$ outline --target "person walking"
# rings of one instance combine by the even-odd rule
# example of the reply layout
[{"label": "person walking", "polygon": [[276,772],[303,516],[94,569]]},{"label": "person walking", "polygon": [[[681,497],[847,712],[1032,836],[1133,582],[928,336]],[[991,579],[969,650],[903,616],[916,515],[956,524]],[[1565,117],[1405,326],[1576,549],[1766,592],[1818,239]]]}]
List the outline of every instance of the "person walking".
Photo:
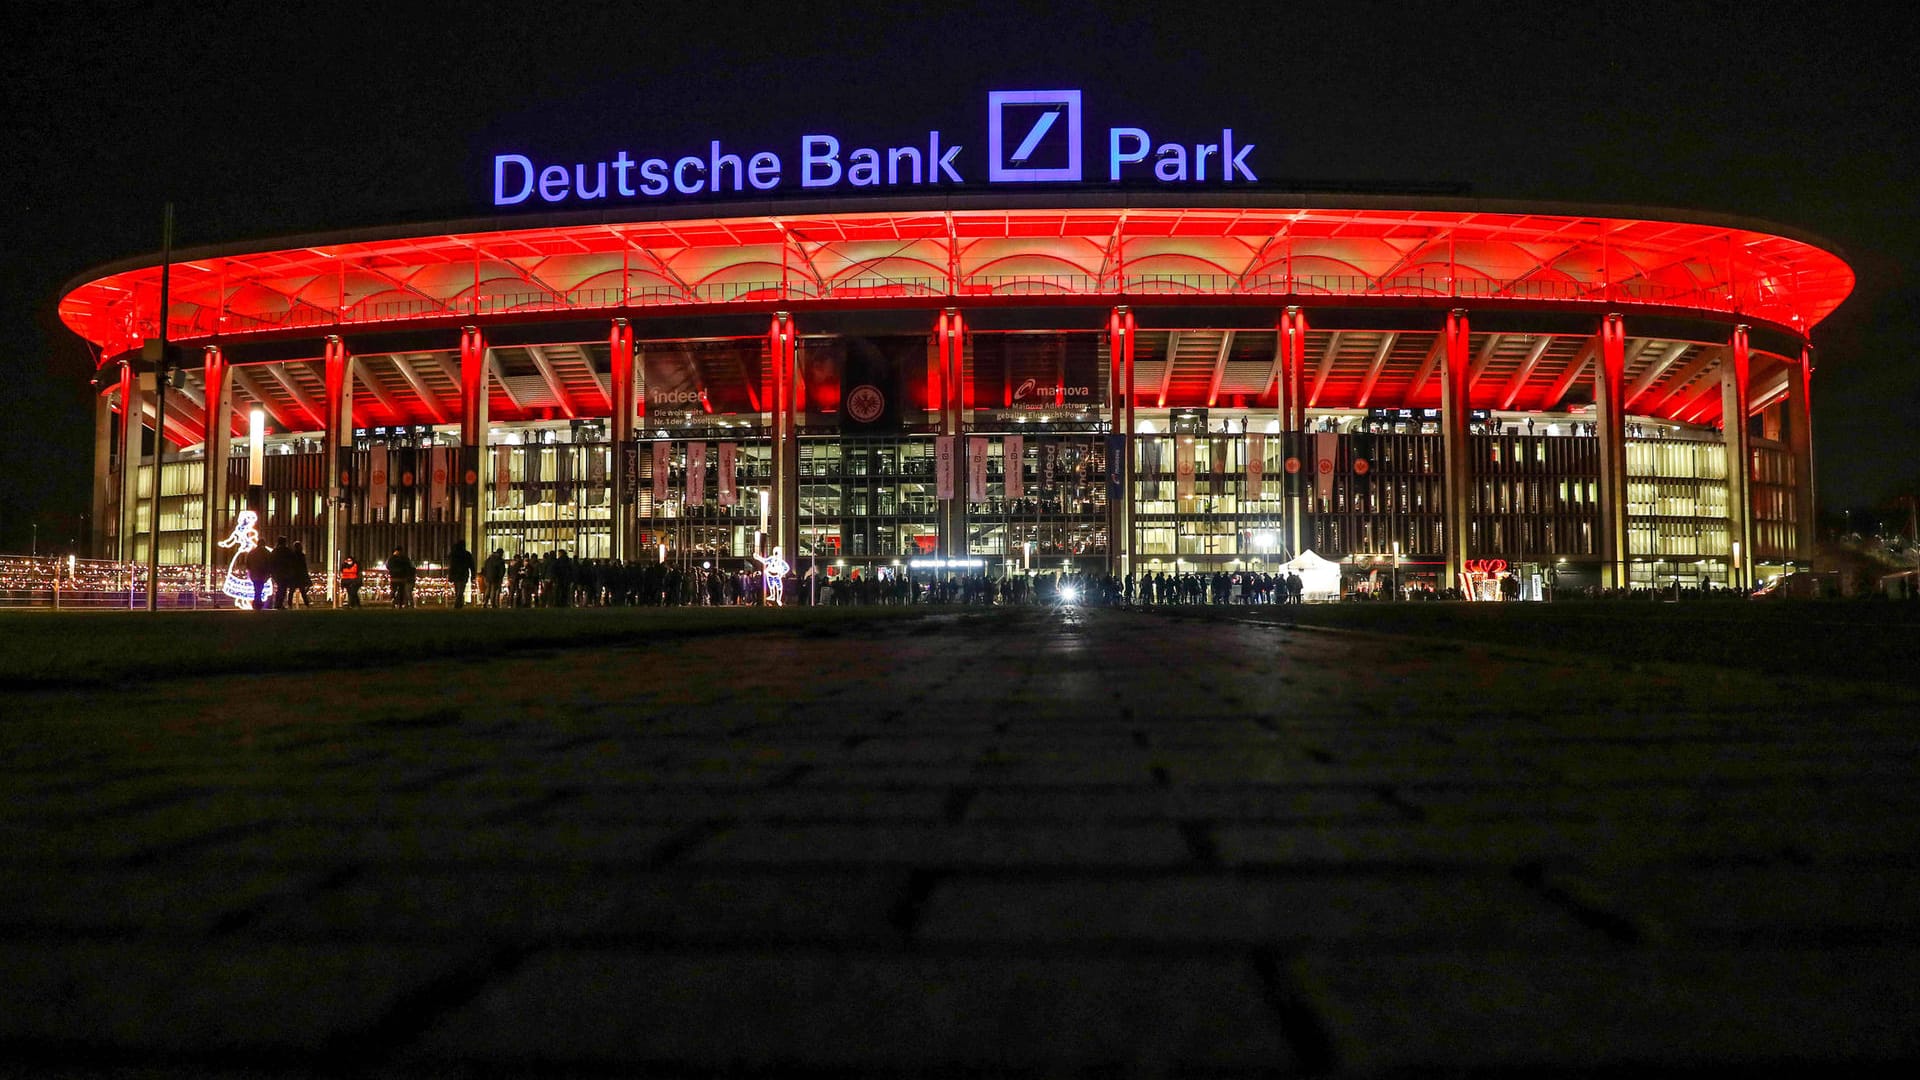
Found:
[{"label": "person walking", "polygon": [[266,610],[268,606],[268,591],[273,587],[274,565],[274,552],[263,544],[257,544],[245,553],[245,564],[253,593],[252,610]]},{"label": "person walking", "polygon": [[360,563],[351,555],[345,555],[339,572],[340,582],[347,595],[347,606],[355,608],[360,607],[359,594],[361,579]]},{"label": "person walking", "polygon": [[400,548],[395,548],[388,559],[386,568],[390,579],[392,605],[396,608],[413,606],[413,591],[416,575],[415,566]]},{"label": "person walking", "polygon": [[[290,591],[297,595],[302,607],[311,609],[311,600],[309,592],[312,582],[309,563],[301,541],[295,541],[292,546],[290,562],[292,581]],[[290,599],[288,607],[292,606]]]},{"label": "person walking", "polygon": [[472,553],[468,551],[463,540],[455,540],[447,559],[451,586],[453,607],[457,609],[464,608],[467,588],[474,575],[475,565]]},{"label": "person walking", "polygon": [[496,548],[483,564],[480,572],[481,586],[483,591],[482,602],[485,607],[493,608],[498,607],[499,595],[506,570],[506,564],[503,549]]},{"label": "person walking", "polygon": [[272,606],[275,610],[286,610],[290,605],[291,595],[296,588],[297,568],[293,550],[287,537],[280,536],[273,550],[270,565],[270,571],[274,587]]}]

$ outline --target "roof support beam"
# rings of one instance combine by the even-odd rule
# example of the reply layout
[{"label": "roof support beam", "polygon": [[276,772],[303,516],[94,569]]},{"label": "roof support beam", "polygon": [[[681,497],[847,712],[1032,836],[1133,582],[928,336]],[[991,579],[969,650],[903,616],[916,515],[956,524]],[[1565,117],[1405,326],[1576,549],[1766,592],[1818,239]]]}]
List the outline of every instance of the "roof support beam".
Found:
[{"label": "roof support beam", "polygon": [[1322,390],[1337,356],[1343,333],[1336,331],[1329,335],[1327,343],[1317,367],[1313,384],[1309,393],[1307,403],[1309,407],[1317,406]]},{"label": "roof support beam", "polygon": [[252,373],[251,367],[236,366],[230,368],[232,379],[254,399],[256,403],[284,429],[290,431],[301,430],[301,426],[291,421],[288,414],[282,412],[279,406],[263,391]]},{"label": "roof support beam", "polygon": [[524,348],[568,419],[577,419],[577,413],[563,380],[558,375],[541,346],[528,345]]},{"label": "roof support beam", "polygon": [[1704,350],[1669,381],[1669,385],[1665,392],[1661,393],[1647,401],[1643,412],[1658,416],[1682,390],[1686,385],[1720,362],[1726,355],[1727,349],[1723,347]]},{"label": "roof support beam", "polygon": [[1487,337],[1469,369],[1468,388],[1472,389],[1480,379],[1502,340],[1503,335],[1491,332]]},{"label": "roof support beam", "polygon": [[1160,385],[1158,389],[1156,407],[1165,407],[1175,363],[1175,359],[1182,334],[1178,330],[1169,332]]},{"label": "roof support beam", "polygon": [[1443,333],[1436,333],[1432,343],[1405,395],[1403,407],[1412,407],[1445,353],[1447,335]]},{"label": "roof support beam", "polygon": [[1504,410],[1510,408],[1531,376],[1553,340],[1552,335],[1541,335],[1533,344],[1521,365],[1509,382],[1502,396],[1499,408]]},{"label": "roof support beam", "polygon": [[499,386],[514,408],[522,411],[526,410],[526,405],[514,391],[501,372],[495,348],[489,347],[486,351],[486,363],[494,383]]},{"label": "roof support beam", "polygon": [[1207,397],[1208,407],[1214,407],[1224,375],[1225,369],[1235,336],[1235,331],[1227,330],[1223,334],[1210,381]]},{"label": "roof support beam", "polygon": [[1574,384],[1594,361],[1598,355],[1601,345],[1599,335],[1594,335],[1589,339],[1554,382],[1541,402],[1540,407],[1547,410],[1556,409]]},{"label": "roof support beam", "polygon": [[1630,409],[1642,395],[1652,388],[1669,369],[1692,348],[1688,342],[1673,342],[1662,358],[1649,365],[1648,369],[1637,378],[1625,394],[1626,407]]},{"label": "roof support beam", "polygon": [[396,401],[369,369],[368,361],[373,357],[360,357],[358,363],[351,365],[358,383],[387,411],[394,420],[404,422],[408,417],[407,410]]},{"label": "roof support beam", "polygon": [[407,381],[428,413],[433,417],[436,424],[444,425],[452,422],[434,393],[414,366],[412,361],[403,354],[392,354],[392,360],[396,368]]},{"label": "roof support beam", "polygon": [[1356,404],[1360,408],[1366,408],[1373,392],[1388,360],[1399,335],[1395,332],[1388,332],[1383,335],[1361,387]]},{"label": "roof support beam", "polygon": [[269,375],[285,390],[295,403],[321,430],[325,430],[325,410],[314,403],[291,377],[287,372],[285,361],[262,365]]}]

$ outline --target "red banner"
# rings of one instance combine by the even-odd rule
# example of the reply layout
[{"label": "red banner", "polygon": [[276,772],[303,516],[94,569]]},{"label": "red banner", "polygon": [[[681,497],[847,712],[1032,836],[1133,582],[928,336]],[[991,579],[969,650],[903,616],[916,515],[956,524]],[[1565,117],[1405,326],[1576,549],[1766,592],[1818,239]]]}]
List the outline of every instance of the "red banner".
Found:
[{"label": "red banner", "polygon": [[1191,435],[1180,435],[1176,437],[1175,447],[1176,498],[1180,500],[1192,500],[1195,495],[1195,437]]},{"label": "red banner", "polygon": [[730,507],[736,504],[736,465],[737,445],[731,442],[719,443],[718,492],[719,506]]},{"label": "red banner", "polygon": [[668,497],[668,481],[671,459],[671,445],[669,441],[662,440],[653,442],[652,496],[655,514]]},{"label": "red banner", "polygon": [[989,440],[985,437],[970,437],[968,441],[968,501],[977,503],[987,501],[987,465]]},{"label": "red banner", "polygon": [[1010,435],[1003,438],[1003,463],[1005,478],[1006,499],[1011,500],[1024,498],[1024,480],[1023,473],[1024,451],[1024,437],[1019,435]]},{"label": "red banner", "polygon": [[1316,496],[1321,503],[1330,505],[1332,497],[1332,487],[1338,444],[1338,435],[1330,432],[1314,433],[1314,448]]},{"label": "red banner", "polygon": [[1263,433],[1249,433],[1246,437],[1247,459],[1246,472],[1247,484],[1246,499],[1250,501],[1261,501],[1264,495],[1264,460],[1265,438]]},{"label": "red banner", "polygon": [[687,469],[685,487],[687,504],[691,506],[705,502],[705,477],[707,444],[703,442],[688,443],[687,452]]},{"label": "red banner", "polygon": [[936,491],[936,499],[947,500],[954,498],[955,492],[954,462],[955,436],[943,435],[935,437]]}]

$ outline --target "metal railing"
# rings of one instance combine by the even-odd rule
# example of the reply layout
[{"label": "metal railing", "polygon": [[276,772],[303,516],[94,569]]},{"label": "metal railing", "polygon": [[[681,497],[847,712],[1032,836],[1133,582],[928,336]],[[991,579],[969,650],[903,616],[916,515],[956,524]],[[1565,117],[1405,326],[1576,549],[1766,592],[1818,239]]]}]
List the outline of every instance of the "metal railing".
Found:
[{"label": "metal railing", "polygon": [[337,309],[298,303],[279,313],[238,314],[201,307],[190,321],[175,321],[171,332],[177,341],[210,336],[441,318],[467,318],[526,313],[838,299],[932,297],[1061,296],[1274,295],[1552,301],[1601,304],[1640,303],[1698,310],[1735,311],[1734,297],[1725,283],[1703,288],[1683,288],[1646,281],[1580,282],[1552,278],[1507,280],[1422,273],[1375,276],[1363,274],[1057,273],[902,277],[868,276],[820,281],[810,277],[678,284],[631,284],[623,288],[590,288],[468,294],[441,301],[427,298],[360,303]]}]

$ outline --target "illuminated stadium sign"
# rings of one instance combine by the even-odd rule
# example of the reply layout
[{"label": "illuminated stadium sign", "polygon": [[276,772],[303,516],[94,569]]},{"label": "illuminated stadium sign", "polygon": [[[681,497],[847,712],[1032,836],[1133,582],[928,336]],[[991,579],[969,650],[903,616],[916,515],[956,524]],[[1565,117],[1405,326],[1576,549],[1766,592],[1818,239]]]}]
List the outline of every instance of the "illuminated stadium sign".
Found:
[{"label": "illuminated stadium sign", "polygon": [[982,180],[989,184],[1149,181],[1165,185],[1255,183],[1258,179],[1249,160],[1257,145],[1237,138],[1233,128],[1223,126],[1209,142],[1157,141],[1144,127],[1111,126],[1097,145],[1106,168],[1088,176],[1081,90],[989,92],[985,147],[930,129],[923,140],[888,146],[855,145],[827,133],[802,134],[788,156],[771,149],[735,149],[714,138],[703,152],[675,156],[636,156],[624,148],[597,162],[543,162],[518,152],[493,156],[492,199],[494,206],[574,204],[798,189],[812,191],[960,186]]}]

